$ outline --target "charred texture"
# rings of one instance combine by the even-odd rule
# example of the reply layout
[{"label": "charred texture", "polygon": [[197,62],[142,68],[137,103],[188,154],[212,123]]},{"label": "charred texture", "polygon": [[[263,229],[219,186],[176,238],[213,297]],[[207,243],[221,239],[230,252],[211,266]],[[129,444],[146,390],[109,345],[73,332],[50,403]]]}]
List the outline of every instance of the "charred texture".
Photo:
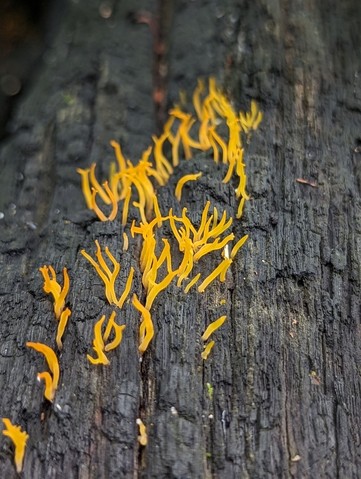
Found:
[{"label": "charred texture", "polygon": [[[155,11],[154,2],[137,2],[137,8],[158,18],[158,37],[166,45],[158,62],[167,61],[161,100],[154,115],[155,72],[154,43],[150,29],[134,20],[134,1],[108,2],[108,10],[100,10],[98,0],[71,2],[58,16],[58,30],[25,94],[18,102],[11,121],[11,133],[0,143],[0,265],[2,276],[0,287],[0,417],[8,417],[30,434],[24,464],[23,478],[266,478],[357,478],[361,469],[360,289],[361,275],[361,116],[360,1],[307,2],[288,0],[249,2],[160,2]],[[137,161],[182,88],[191,95],[198,77],[216,76],[237,109],[247,109],[252,98],[257,100],[265,118],[246,149],[249,200],[240,221],[234,220],[233,231],[237,238],[249,233],[250,239],[235,260],[225,283],[215,283],[201,295],[194,287],[187,295],[172,283],[154,302],[152,313],[156,333],[140,364],[138,349],[139,314],[128,301],[117,315],[120,324],[127,324],[120,347],[109,355],[110,365],[95,367],[85,357],[92,349],[93,325],[104,313],[108,318],[113,310],[105,300],[103,284],[79,250],[95,251],[94,240],[108,246],[122,266],[117,289],[122,292],[131,265],[136,269],[133,291],[142,299],[139,239],[133,239],[128,251],[122,251],[122,227],[119,221],[101,223],[86,209],[76,168],[86,168],[95,160],[99,176],[106,177],[114,153],[108,142],[113,138],[121,143],[125,156]],[[27,340],[53,345],[57,326],[50,299],[43,291],[39,267],[49,263],[59,272],[67,266],[71,283],[67,304],[72,311],[59,359],[62,374],[53,405],[46,402],[35,375],[44,368],[44,359],[25,348]],[[197,222],[206,200],[235,217],[234,184],[221,184],[224,172],[203,153],[180,165],[167,186],[157,191],[163,213],[177,206],[173,191],[180,176],[202,170],[203,177],[183,191],[182,201]],[[207,361],[201,361],[202,342],[200,338],[209,322],[224,314],[229,318],[218,332],[215,346]],[[10,441],[0,437],[0,477],[17,478]],[[137,417],[147,425],[148,446],[139,446]],[[215,265],[211,261],[204,267],[210,272]]]}]

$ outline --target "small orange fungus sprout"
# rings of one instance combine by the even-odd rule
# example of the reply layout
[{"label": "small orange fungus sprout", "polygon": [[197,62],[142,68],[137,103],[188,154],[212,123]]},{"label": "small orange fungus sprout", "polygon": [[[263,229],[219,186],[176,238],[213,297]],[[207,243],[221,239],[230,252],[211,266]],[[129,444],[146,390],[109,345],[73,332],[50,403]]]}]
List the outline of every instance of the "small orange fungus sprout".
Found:
[{"label": "small orange fungus sprout", "polygon": [[198,281],[201,275],[201,273],[198,273],[195,277],[191,279],[187,285],[184,290],[185,293],[188,293],[192,286],[196,284]]},{"label": "small orange fungus sprout", "polygon": [[37,351],[44,355],[52,375],[48,372],[39,373],[37,377],[39,381],[43,379],[45,382],[45,390],[44,394],[45,398],[51,402],[53,401],[58,384],[59,380],[60,372],[59,365],[57,357],[55,353],[51,348],[46,345],[41,343],[27,342],[25,346],[32,348]]},{"label": "small orange fungus sprout", "polygon": [[210,324],[209,325],[202,336],[202,340],[205,341],[220,327],[222,326],[226,319],[226,315],[222,316]]},{"label": "small orange fungus sprout", "polygon": [[59,350],[62,349],[62,337],[63,335],[68,322],[68,320],[71,314],[71,310],[67,307],[61,314],[57,330],[56,341]]},{"label": "small orange fungus sprout", "polygon": [[231,251],[231,255],[230,256],[232,260],[234,259],[238,251],[243,245],[247,240],[249,236],[250,235],[244,235],[234,246]]},{"label": "small orange fungus sprout", "polygon": [[14,445],[15,449],[14,456],[14,460],[16,468],[17,473],[21,473],[23,466],[23,462],[25,453],[26,445],[29,435],[25,431],[21,431],[21,427],[12,424],[9,418],[1,418],[6,428],[2,431],[3,435],[8,436],[12,441]]},{"label": "small orange fungus sprout", "polygon": [[203,352],[201,354],[202,359],[205,360],[207,359],[215,343],[212,339],[206,346],[205,345]]},{"label": "small orange fungus sprout", "polygon": [[154,328],[152,320],[151,315],[148,309],[141,304],[136,294],[133,294],[133,304],[136,309],[142,314],[143,320],[140,325],[139,331],[140,341],[139,350],[142,355],[147,349],[154,335]]},{"label": "small orange fungus sprout", "polygon": [[68,293],[70,284],[69,277],[67,272],[67,268],[63,268],[63,276],[64,280],[63,289],[59,284],[56,279],[56,274],[52,266],[44,266],[38,269],[42,274],[44,280],[43,291],[49,294],[52,294],[54,301],[54,312],[57,319],[59,319],[62,312],[65,306],[65,299]]},{"label": "small orange fungus sprout", "polygon": [[123,251],[127,251],[129,246],[129,239],[127,234],[125,233],[127,232],[123,232]]},{"label": "small orange fungus sprout", "polygon": [[[124,325],[118,325],[115,321],[115,316],[116,314],[114,310],[110,317],[105,330],[104,335],[102,335],[102,327],[106,317],[103,315],[98,322],[94,325],[94,333],[93,348],[97,355],[96,359],[89,355],[87,355],[88,360],[93,364],[101,364],[108,365],[109,361],[105,353],[114,349],[121,343],[122,339],[123,331],[126,326]],[[113,330],[114,338],[110,343],[105,344],[108,340]]]},{"label": "small orange fungus sprout", "polygon": [[194,181],[201,177],[202,175],[202,173],[198,173],[196,174],[192,174],[184,175],[177,183],[175,190],[175,195],[178,201],[180,201],[181,200],[182,190],[186,182],[190,181]]},{"label": "small orange fungus sprout", "polygon": [[204,280],[200,285],[198,288],[198,292],[199,292],[203,293],[209,284],[211,284],[218,276],[225,275],[225,273],[232,262],[233,261],[229,259],[225,259],[221,261],[221,262]]},{"label": "small orange fungus sprout", "polygon": [[147,433],[146,431],[146,427],[143,422],[139,417],[136,421],[137,424],[139,428],[139,431],[138,440],[141,446],[146,446],[148,441]]}]

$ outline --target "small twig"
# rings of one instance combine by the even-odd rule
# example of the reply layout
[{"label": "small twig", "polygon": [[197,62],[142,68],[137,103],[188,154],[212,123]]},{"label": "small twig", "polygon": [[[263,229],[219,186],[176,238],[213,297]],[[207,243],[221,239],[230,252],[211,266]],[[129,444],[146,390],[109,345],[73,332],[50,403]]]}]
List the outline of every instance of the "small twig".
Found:
[{"label": "small twig", "polygon": [[298,178],[297,177],[296,182],[303,184],[309,185],[309,186],[317,188],[318,186],[316,182],[308,180],[302,178]]}]

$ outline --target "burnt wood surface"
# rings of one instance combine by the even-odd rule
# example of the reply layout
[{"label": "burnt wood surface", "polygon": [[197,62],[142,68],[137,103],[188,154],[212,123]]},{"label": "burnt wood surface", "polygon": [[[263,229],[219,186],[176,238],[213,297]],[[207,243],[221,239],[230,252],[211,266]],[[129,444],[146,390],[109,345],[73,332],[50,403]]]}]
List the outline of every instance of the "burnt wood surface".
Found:
[{"label": "burnt wood surface", "polygon": [[[103,18],[99,0],[78,0],[59,10],[58,30],[9,123],[10,134],[0,143],[0,273],[0,417],[8,417],[30,433],[24,464],[23,478],[267,478],[358,478],[361,470],[360,288],[361,274],[361,50],[360,31],[361,5],[357,0],[305,2],[294,0],[164,2],[160,7],[154,2],[108,2],[113,8],[111,18]],[[95,238],[115,252],[122,266],[120,284],[132,264],[136,271],[134,291],[143,299],[139,266],[140,241],[133,240],[128,251],[122,252],[120,220],[102,224],[86,209],[76,168],[96,162],[99,175],[106,176],[113,155],[109,140],[119,140],[126,155],[135,160],[149,144],[163,114],[162,105],[154,105],[154,88],[159,84],[167,95],[167,108],[177,101],[181,88],[191,95],[198,77],[215,75],[238,109],[247,109],[253,97],[264,113],[263,122],[246,149],[249,200],[241,220],[232,225],[236,237],[248,233],[251,237],[240,252],[225,283],[214,283],[203,295],[192,289],[187,295],[173,284],[155,300],[152,311],[156,334],[141,363],[138,352],[139,315],[129,302],[117,316],[127,326],[121,346],[112,353],[109,367],[93,367],[88,361],[95,320],[113,310],[106,302],[101,281],[80,253],[81,248],[93,253]],[[44,357],[25,347],[26,340],[53,344],[56,325],[49,297],[43,291],[39,267],[49,263],[59,272],[67,265],[71,282],[68,304],[73,309],[60,357],[61,379],[53,405],[43,400],[43,387],[35,379],[44,366]],[[162,211],[177,207],[173,193],[177,178],[197,168],[205,173],[192,189],[185,189],[184,203],[197,223],[206,200],[235,217],[234,184],[221,184],[223,171],[202,153],[181,164],[167,186],[157,191]],[[202,335],[206,324],[223,313],[229,318],[218,333],[216,345],[207,361],[201,361]],[[0,436],[0,478],[16,477],[10,440]],[[136,23],[140,11],[154,12],[158,38],[146,24]],[[139,447],[136,420],[139,416],[147,426],[149,442],[146,448]],[[157,53],[157,42],[164,42],[165,48]],[[300,177],[318,186],[297,182]],[[215,265],[210,261],[204,268],[210,271]]]}]

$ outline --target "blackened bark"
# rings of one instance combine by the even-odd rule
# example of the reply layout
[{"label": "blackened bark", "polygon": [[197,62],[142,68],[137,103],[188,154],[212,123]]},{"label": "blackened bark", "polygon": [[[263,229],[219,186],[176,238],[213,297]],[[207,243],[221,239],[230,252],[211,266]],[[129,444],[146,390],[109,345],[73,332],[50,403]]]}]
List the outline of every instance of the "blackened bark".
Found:
[{"label": "blackened bark", "polygon": [[[138,350],[139,316],[128,303],[118,316],[127,327],[121,347],[112,354],[110,367],[92,367],[85,357],[91,348],[94,321],[113,310],[105,301],[103,287],[79,251],[93,251],[95,238],[110,248],[121,262],[121,284],[131,264],[136,270],[135,292],[142,296],[139,267],[139,243],[135,240],[127,252],[122,252],[120,222],[100,223],[85,209],[76,168],[85,167],[96,161],[99,174],[105,176],[112,156],[109,139],[119,139],[127,156],[137,159],[156,129],[152,79],[154,51],[150,29],[130,20],[136,2],[116,2],[109,20],[101,17],[97,0],[70,4],[52,48],[47,51],[42,70],[12,119],[12,135],[1,145],[0,210],[5,215],[1,220],[0,349],[0,387],[2,394],[0,414],[23,426],[30,436],[22,475],[27,478],[83,478],[142,477],[166,478],[241,477],[357,478],[361,467],[360,293],[361,221],[361,74],[359,21],[361,9],[358,1],[304,3],[294,0],[247,2],[175,2],[168,54],[170,104],[177,100],[178,90],[192,91],[199,76],[217,75],[238,108],[246,108],[254,97],[264,112],[263,123],[246,150],[248,188],[252,198],[246,205],[244,215],[232,228],[237,238],[248,232],[251,237],[234,264],[226,283],[213,284],[203,295],[193,291],[186,295],[174,285],[156,299],[153,308],[156,336],[140,364]],[[49,298],[43,293],[39,265],[52,264],[59,273],[67,265],[72,283],[68,300],[72,314],[60,356],[61,380],[53,406],[43,402],[43,389],[35,380],[44,360],[24,346],[27,340],[52,344],[56,327]],[[206,199],[235,216],[234,186],[221,184],[222,172],[202,154],[181,165],[167,187],[158,190],[162,212],[175,205],[173,193],[177,179],[197,165],[205,174],[192,190],[185,190],[185,203],[197,222]],[[219,313],[228,315],[209,360],[202,362],[200,337],[207,323]],[[1,438],[0,477],[16,477],[9,440]],[[148,427],[149,443],[143,450],[138,445],[136,419],[140,416]],[[152,9],[152,3],[137,2],[137,9]],[[316,188],[295,180],[304,179],[317,184]]]}]

